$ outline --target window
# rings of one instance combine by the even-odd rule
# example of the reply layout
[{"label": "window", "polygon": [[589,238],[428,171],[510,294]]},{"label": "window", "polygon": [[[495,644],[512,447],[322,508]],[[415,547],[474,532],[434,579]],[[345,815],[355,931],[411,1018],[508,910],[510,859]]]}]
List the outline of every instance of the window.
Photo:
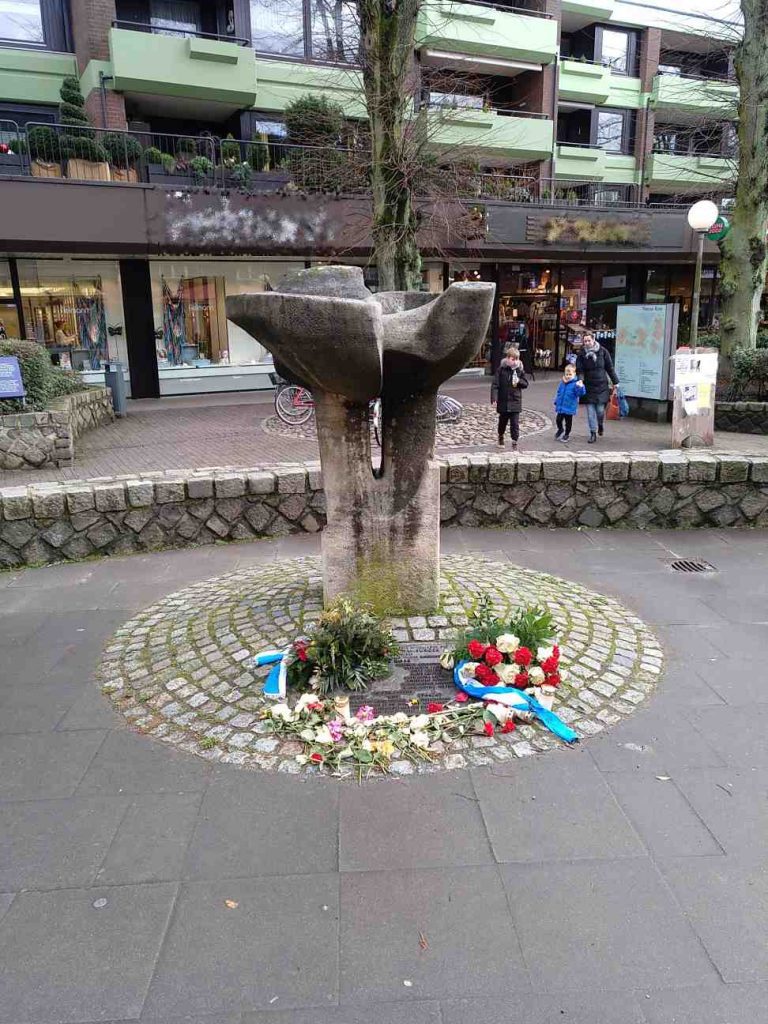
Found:
[{"label": "window", "polygon": [[597,30],[597,42],[600,54],[599,59],[602,65],[611,69],[612,73],[627,75],[636,75],[637,36],[634,32],[600,27]]},{"label": "window", "polygon": [[40,0],[0,0],[0,39],[9,41],[45,45],[45,37],[41,9]]},{"label": "window", "polygon": [[596,145],[607,152],[618,153],[624,152],[624,136],[625,116],[623,111],[615,111],[601,110],[597,112],[596,125]]},{"label": "window", "polygon": [[484,98],[481,96],[476,96],[454,93],[430,92],[428,95],[428,104],[431,109],[471,109],[482,110],[484,106]]},{"label": "window", "polygon": [[201,32],[201,19],[200,4],[191,0],[151,0],[150,7],[150,19],[153,29],[159,34],[178,36],[193,36]]},{"label": "window", "polygon": [[304,19],[303,0],[250,0],[252,45],[257,52],[300,57],[305,57],[304,38]]},{"label": "window", "polygon": [[317,60],[340,62],[357,62],[359,53],[359,29],[354,7],[350,0],[310,0],[312,57]]}]

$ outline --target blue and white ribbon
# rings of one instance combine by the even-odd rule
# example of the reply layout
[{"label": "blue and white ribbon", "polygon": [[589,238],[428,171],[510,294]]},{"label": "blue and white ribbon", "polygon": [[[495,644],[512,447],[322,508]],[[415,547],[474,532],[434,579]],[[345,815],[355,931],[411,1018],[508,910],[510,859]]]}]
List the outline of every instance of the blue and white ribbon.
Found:
[{"label": "blue and white ribbon", "polygon": [[454,669],[454,680],[457,687],[470,696],[483,700],[491,700],[519,710],[532,711],[544,726],[565,742],[570,743],[579,741],[579,735],[565,724],[556,713],[545,708],[534,698],[526,694],[518,688],[502,685],[491,687],[482,686],[472,677],[468,677],[461,672],[467,662],[459,662]]},{"label": "blue and white ribbon", "polygon": [[286,684],[287,666],[285,655],[289,653],[287,649],[282,651],[276,650],[268,650],[256,655],[253,660],[253,667],[259,667],[272,664],[272,668],[266,677],[263,688],[264,695],[268,698],[282,700],[286,695]]}]

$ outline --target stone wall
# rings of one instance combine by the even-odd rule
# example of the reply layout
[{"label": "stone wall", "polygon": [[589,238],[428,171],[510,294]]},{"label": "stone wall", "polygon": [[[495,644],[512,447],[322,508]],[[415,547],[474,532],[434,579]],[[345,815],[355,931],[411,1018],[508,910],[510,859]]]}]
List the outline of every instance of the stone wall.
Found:
[{"label": "stone wall", "polygon": [[758,434],[763,435],[768,433],[768,402],[717,402],[715,406],[715,429],[722,431]]},{"label": "stone wall", "polygon": [[[197,471],[88,482],[44,483],[0,489],[0,566],[8,567],[164,548],[174,548],[319,531],[324,523],[325,502],[318,463],[243,471]],[[511,528],[529,526],[645,528],[649,527],[768,526],[768,458],[693,452],[678,453],[493,455],[451,456],[441,464],[442,490],[441,517],[445,525]]]},{"label": "stone wall", "polygon": [[74,441],[87,430],[112,420],[114,416],[109,390],[103,387],[93,388],[56,399],[49,410],[0,416],[0,469],[10,470],[23,469],[32,470],[48,466],[70,466],[74,457]]}]

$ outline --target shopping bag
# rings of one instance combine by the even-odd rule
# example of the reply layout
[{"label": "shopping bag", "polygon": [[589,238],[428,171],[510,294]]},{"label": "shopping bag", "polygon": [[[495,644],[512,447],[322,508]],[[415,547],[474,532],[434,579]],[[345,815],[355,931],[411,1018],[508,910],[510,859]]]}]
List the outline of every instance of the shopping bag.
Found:
[{"label": "shopping bag", "polygon": [[607,419],[612,420],[616,420],[620,419],[620,413],[619,400],[615,389],[612,393],[607,407],[606,414]]},{"label": "shopping bag", "polygon": [[620,415],[623,418],[629,416],[630,412],[629,404],[621,388],[617,386],[616,392],[618,396]]}]

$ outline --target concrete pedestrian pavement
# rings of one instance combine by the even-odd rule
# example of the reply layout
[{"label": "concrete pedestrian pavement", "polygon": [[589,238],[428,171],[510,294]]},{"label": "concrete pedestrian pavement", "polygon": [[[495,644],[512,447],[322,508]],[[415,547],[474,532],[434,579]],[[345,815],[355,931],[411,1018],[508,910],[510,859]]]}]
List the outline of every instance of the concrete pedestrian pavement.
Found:
[{"label": "concrete pedestrian pavement", "polygon": [[[250,564],[317,551],[313,536],[71,564],[0,575],[0,1024],[155,1022],[182,1024],[745,1024],[764,1020],[768,1003],[768,799],[768,703],[764,668],[768,654],[768,545],[760,532],[458,531],[444,532],[445,551],[473,552],[563,576],[616,597],[654,628],[666,651],[665,673],[657,693],[631,719],[580,745],[486,768],[354,785],[218,767],[131,732],[91,680],[102,647],[117,627],[140,609],[181,587]],[[706,576],[673,573],[667,563],[675,556],[704,556],[718,571]]]},{"label": "concrete pedestrian pavement", "polygon": [[[127,417],[84,435],[77,441],[75,462],[71,467],[49,470],[0,472],[0,486],[35,482],[135,475],[145,472],[228,466],[242,468],[316,460],[319,456],[316,440],[278,434],[265,426],[274,416],[272,391],[231,394],[191,396],[129,402]],[[671,426],[631,418],[606,424],[606,433],[595,448],[587,445],[588,431],[583,409],[576,418],[569,449],[580,451],[652,451],[671,447]],[[490,378],[481,376],[457,376],[440,390],[459,399],[464,405],[487,408],[490,397]],[[553,401],[560,375],[540,372],[525,393],[524,408],[554,421]],[[748,454],[768,454],[768,437],[745,434],[717,433],[715,450]],[[492,416],[479,425],[472,443],[443,451],[497,451],[495,423]],[[560,451],[565,447],[555,440],[553,427],[522,437],[521,451]]]}]

